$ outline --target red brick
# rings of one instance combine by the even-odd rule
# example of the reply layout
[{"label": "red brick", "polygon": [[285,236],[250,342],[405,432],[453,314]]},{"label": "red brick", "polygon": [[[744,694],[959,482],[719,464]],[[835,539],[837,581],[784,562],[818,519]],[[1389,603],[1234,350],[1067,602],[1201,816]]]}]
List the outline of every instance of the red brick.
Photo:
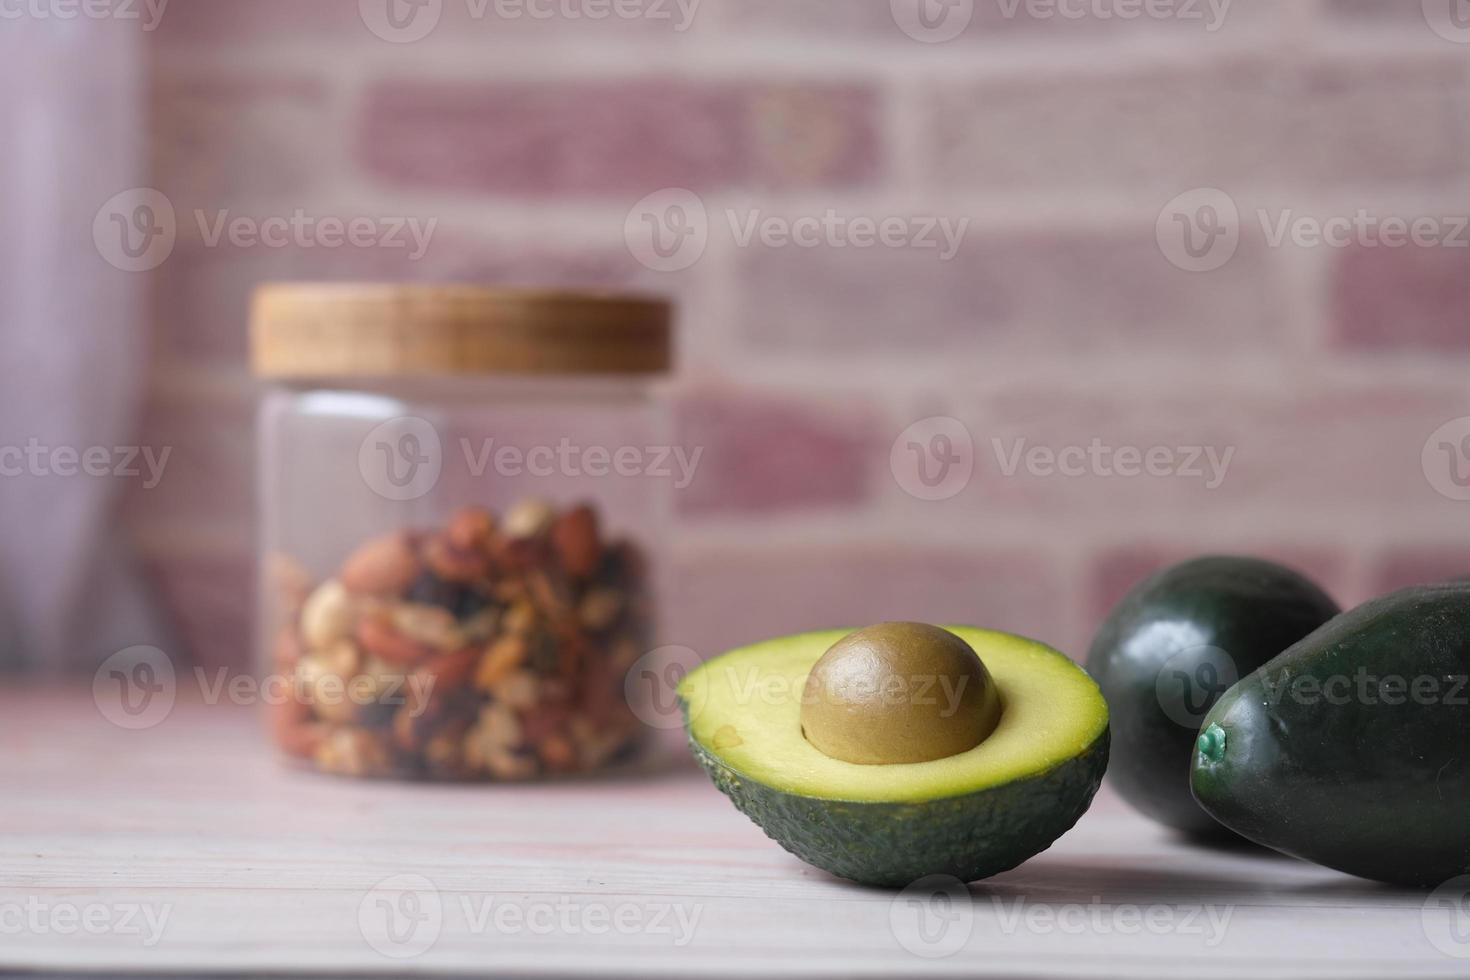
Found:
[{"label": "red brick", "polygon": [[1092,626],[1096,627],[1129,590],[1153,573],[1173,564],[1207,554],[1222,554],[1252,556],[1280,563],[1306,576],[1340,602],[1348,602],[1350,564],[1347,555],[1339,550],[1292,544],[1288,542],[1240,542],[1133,545],[1106,550],[1092,559],[1089,588],[1089,607]]},{"label": "red brick", "polygon": [[1288,344],[1281,294],[1262,241],[1246,233],[1238,252],[1224,267],[1207,274],[1187,273],[1170,264],[1158,247],[1153,227],[1103,232],[1018,232],[1007,235],[972,222],[959,253],[950,261],[940,261],[936,252],[912,249],[751,247],[741,251],[740,325],[744,337],[761,351],[821,353],[824,358],[865,351],[944,353],[948,351],[1109,351],[1124,345],[1147,345],[1148,350],[1256,352]]},{"label": "red brick", "polygon": [[796,549],[773,543],[764,549],[687,551],[677,555],[664,642],[691,647],[706,658],[742,644],[792,632],[823,628],[857,627],[890,619],[980,625],[1028,635],[1055,644],[1066,640],[1067,607],[1054,568],[1034,553],[1000,550],[940,549],[874,544]]},{"label": "red brick", "polygon": [[[254,559],[247,551],[237,553],[155,556],[147,561],[148,572],[180,637],[187,647],[187,660],[204,668],[228,667],[245,672],[254,668],[252,655],[255,582]],[[180,678],[181,687],[186,681],[192,685],[194,678],[191,672]]]},{"label": "red brick", "polygon": [[377,84],[368,94],[358,144],[364,167],[375,177],[390,184],[500,194],[539,196],[570,194],[639,195],[670,186],[697,190],[748,185],[783,187],[868,183],[879,170],[878,99],[870,87],[854,85],[695,83],[668,77],[581,81],[442,84],[398,80]]},{"label": "red brick", "polygon": [[1372,588],[1377,595],[1414,585],[1421,585],[1470,576],[1470,542],[1456,547],[1395,548],[1388,551],[1375,562],[1372,573]]},{"label": "red brick", "polygon": [[1422,350],[1460,353],[1470,349],[1470,251],[1465,247],[1369,247],[1358,245],[1342,251],[1333,257],[1332,290],[1335,340],[1344,347],[1369,350]]},{"label": "red brick", "polygon": [[694,482],[676,498],[679,513],[691,516],[762,514],[858,506],[870,499],[880,467],[886,465],[887,449],[878,435],[873,411],[848,399],[803,402],[781,396],[731,392],[693,393],[682,398],[676,409],[676,443],[692,450],[698,447],[704,451]]},{"label": "red brick", "polygon": [[1218,186],[1228,190],[1239,181],[1417,179],[1452,177],[1462,172],[1466,143],[1464,67],[1457,61],[1397,62],[1385,60],[1303,65],[1253,60],[1194,70],[1158,68],[1122,75],[1068,73],[1039,78],[989,80],[935,90],[930,114],[937,179],[946,186],[984,189],[1118,187],[1148,189]]},{"label": "red brick", "polygon": [[337,179],[331,169],[332,145],[327,136],[337,124],[330,116],[325,86],[314,79],[240,76],[223,77],[166,73],[166,69],[154,82],[151,125],[154,185],[171,199],[182,221],[188,222],[186,212],[197,208],[218,209],[247,196],[302,195],[321,181]]},{"label": "red brick", "polygon": [[[518,286],[554,286],[633,290],[669,285],[649,282],[651,276],[623,249],[567,250],[544,240],[486,242],[440,222],[421,261],[412,261],[407,250],[352,248],[265,248],[207,247],[191,234],[155,274],[155,301],[162,350],[173,358],[212,363],[243,363],[247,350],[247,320],[250,297],[256,285],[264,281],[330,281],[379,280],[433,282],[465,281]],[[336,208],[322,212],[347,219],[356,216]],[[257,216],[256,209],[242,208],[236,213]],[[435,216],[418,215],[423,223]],[[364,216],[389,216],[387,211]]]}]

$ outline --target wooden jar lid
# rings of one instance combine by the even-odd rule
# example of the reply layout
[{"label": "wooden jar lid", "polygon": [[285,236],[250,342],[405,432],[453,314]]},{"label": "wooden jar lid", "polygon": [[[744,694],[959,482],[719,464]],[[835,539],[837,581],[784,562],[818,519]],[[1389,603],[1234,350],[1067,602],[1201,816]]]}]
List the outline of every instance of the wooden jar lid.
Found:
[{"label": "wooden jar lid", "polygon": [[257,375],[274,378],[450,374],[647,374],[667,372],[671,361],[671,306],[657,298],[562,291],[517,290],[456,285],[351,284],[265,284],[255,291],[251,315],[252,363]]}]

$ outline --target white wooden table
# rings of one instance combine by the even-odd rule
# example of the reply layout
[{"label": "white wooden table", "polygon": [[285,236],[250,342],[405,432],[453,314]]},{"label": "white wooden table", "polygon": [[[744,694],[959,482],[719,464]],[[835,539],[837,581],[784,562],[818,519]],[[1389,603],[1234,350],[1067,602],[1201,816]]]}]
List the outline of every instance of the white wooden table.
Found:
[{"label": "white wooden table", "polygon": [[182,704],[149,731],[122,731],[99,716],[88,692],[10,688],[0,702],[0,970],[378,974],[816,975],[1189,976],[1470,976],[1470,913],[1260,852],[1219,853],[1182,846],[1104,794],[1078,827],[1049,851],[1014,872],[972,886],[959,901],[857,888],[808,868],[769,841],[691,768],[673,768],[653,777],[517,787],[428,786],[354,782],[289,770],[277,764],[248,709]]}]

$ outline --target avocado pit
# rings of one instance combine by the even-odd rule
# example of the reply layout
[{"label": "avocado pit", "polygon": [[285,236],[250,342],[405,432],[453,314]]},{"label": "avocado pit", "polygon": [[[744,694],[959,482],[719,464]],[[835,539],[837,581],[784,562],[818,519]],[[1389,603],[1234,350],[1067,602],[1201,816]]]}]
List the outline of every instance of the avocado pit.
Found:
[{"label": "avocado pit", "polygon": [[956,634],[929,624],[891,621],[851,632],[832,645],[814,665],[805,683],[800,714],[801,729],[807,741],[827,756],[845,762],[868,765],[930,762],[972,750],[995,730],[1003,707],[995,683],[975,650]]}]

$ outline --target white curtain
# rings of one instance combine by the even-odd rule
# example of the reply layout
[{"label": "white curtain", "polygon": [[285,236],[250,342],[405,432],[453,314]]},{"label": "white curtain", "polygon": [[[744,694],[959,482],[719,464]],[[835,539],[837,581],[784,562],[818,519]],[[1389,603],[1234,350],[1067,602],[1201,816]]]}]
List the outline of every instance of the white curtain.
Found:
[{"label": "white curtain", "polygon": [[[119,271],[106,263],[93,243],[93,217],[112,194],[147,183],[145,36],[133,22],[41,19],[0,20],[0,145],[0,343],[0,447],[113,448],[138,444],[136,430],[147,365],[147,275]],[[0,668],[56,673],[91,669],[110,653],[134,644],[164,642],[130,561],[116,510],[127,483],[117,477],[55,476],[47,466],[18,465],[13,451],[0,478]]]}]

